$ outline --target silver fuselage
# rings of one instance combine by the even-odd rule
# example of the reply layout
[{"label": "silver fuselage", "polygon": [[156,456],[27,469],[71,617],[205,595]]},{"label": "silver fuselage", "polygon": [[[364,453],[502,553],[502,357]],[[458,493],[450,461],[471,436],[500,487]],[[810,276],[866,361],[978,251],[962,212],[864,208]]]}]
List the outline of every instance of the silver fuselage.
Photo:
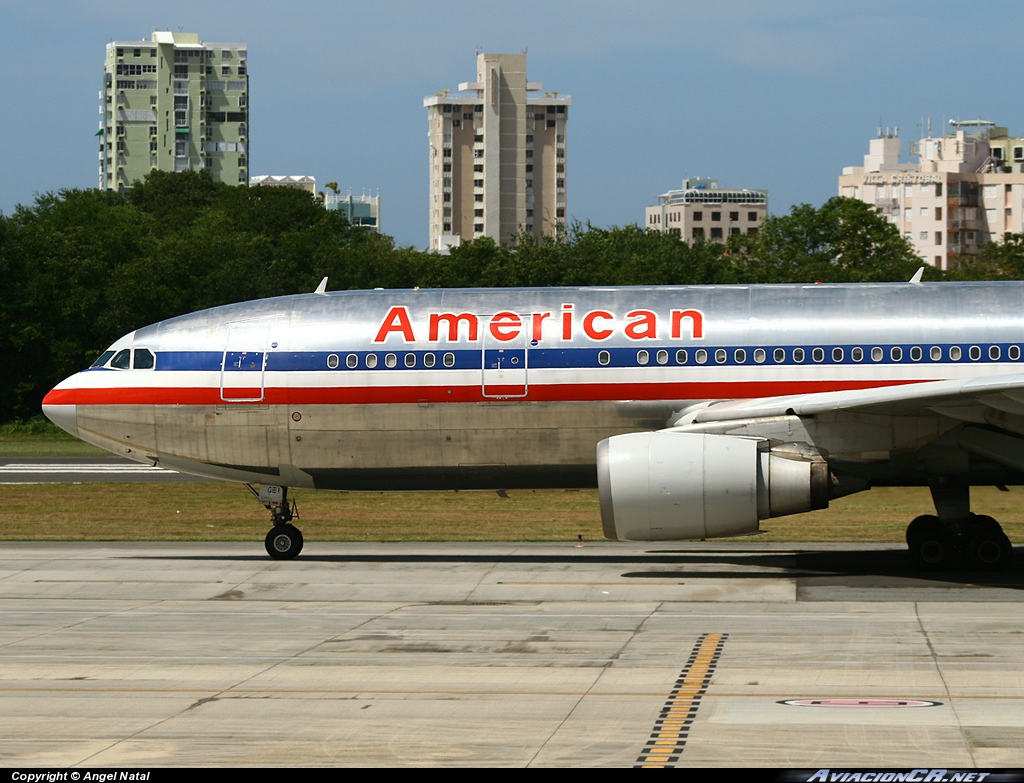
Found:
[{"label": "silver fuselage", "polygon": [[[1024,285],[1016,283],[900,284],[361,291],[290,296],[214,308],[141,328],[111,345],[112,352],[145,348],[156,358],[151,369],[95,367],[64,380],[45,399],[46,414],[89,443],[141,461],[226,480],[333,489],[579,487],[596,485],[595,445],[604,438],[627,432],[666,428],[699,401],[800,394],[1019,372],[1024,341]],[[871,464],[868,448],[835,443],[829,457],[852,464]],[[877,478],[899,484],[890,463]]]}]

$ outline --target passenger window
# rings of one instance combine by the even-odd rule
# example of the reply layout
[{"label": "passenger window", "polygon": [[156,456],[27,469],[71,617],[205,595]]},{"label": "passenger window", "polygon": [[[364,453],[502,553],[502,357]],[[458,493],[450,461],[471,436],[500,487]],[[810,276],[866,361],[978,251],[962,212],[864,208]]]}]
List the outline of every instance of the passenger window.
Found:
[{"label": "passenger window", "polygon": [[116,354],[110,364],[111,368],[126,370],[130,368],[131,354],[130,350],[126,349],[123,349]]},{"label": "passenger window", "polygon": [[805,354],[804,349],[800,348],[795,348],[792,353],[793,361],[797,363],[802,363],[805,358]]},{"label": "passenger window", "polygon": [[781,348],[776,348],[773,353],[773,359],[775,363],[785,363],[785,350]]},{"label": "passenger window", "polygon": [[724,364],[727,359],[727,353],[725,349],[717,349],[715,353],[715,359],[716,363],[720,364]]},{"label": "passenger window", "polygon": [[329,369],[336,369],[339,365],[339,356],[336,354],[330,354],[327,358],[327,365]]},{"label": "passenger window", "polygon": [[910,351],[910,356],[912,361],[920,361],[922,357],[922,351],[921,347],[917,346],[913,346]]},{"label": "passenger window", "polygon": [[942,349],[938,346],[933,346],[930,350],[930,357],[932,361],[940,361],[942,358]]},{"label": "passenger window", "polygon": [[688,360],[688,355],[686,350],[681,349],[676,352],[676,360],[677,364],[686,364]]},{"label": "passenger window", "polygon": [[640,350],[637,354],[637,362],[641,365],[645,365],[649,363],[649,355],[648,351],[644,350]]},{"label": "passenger window", "polygon": [[377,366],[378,360],[376,354],[371,353],[367,354],[365,360],[367,368],[372,369]]},{"label": "passenger window", "polygon": [[872,361],[877,362],[882,361],[883,357],[883,351],[881,347],[872,347],[871,353],[871,357]]},{"label": "passenger window", "polygon": [[760,364],[765,362],[766,358],[766,354],[765,349],[759,348],[755,350],[753,356],[754,362]]},{"label": "passenger window", "polygon": [[700,349],[695,352],[695,359],[696,363],[701,364],[706,364],[708,356],[706,349]]},{"label": "passenger window", "polygon": [[973,361],[978,361],[981,357],[981,351],[980,347],[976,346],[971,346],[969,349],[969,358]]},{"label": "passenger window", "polygon": [[155,358],[152,352],[148,349],[134,349],[134,363],[133,365],[135,369],[153,369],[155,365]]},{"label": "passenger window", "polygon": [[851,359],[855,362],[861,362],[864,357],[863,349],[860,347],[854,347],[851,351]]},{"label": "passenger window", "polygon": [[389,368],[393,368],[397,366],[397,356],[392,353],[388,353],[385,357],[385,365]]},{"label": "passenger window", "polygon": [[455,355],[452,353],[445,353],[443,356],[443,363],[445,367],[453,367],[455,364]]},{"label": "passenger window", "polygon": [[736,364],[741,364],[745,363],[746,359],[746,351],[743,349],[736,349],[734,353],[734,360]]},{"label": "passenger window", "polygon": [[824,351],[821,347],[817,347],[812,350],[812,360],[815,362],[822,362],[824,359]]},{"label": "passenger window", "polygon": [[837,347],[832,349],[832,361],[837,363],[841,363],[844,358],[844,352],[842,348]]},{"label": "passenger window", "polygon": [[1013,361],[1019,360],[1020,356],[1020,347],[1016,345],[1013,345],[1008,348],[1008,358]]},{"label": "passenger window", "polygon": [[410,368],[415,367],[416,363],[416,355],[413,353],[406,353],[404,359],[404,363],[406,367]]},{"label": "passenger window", "polygon": [[659,350],[656,355],[656,360],[659,365],[663,365],[667,364],[668,360],[668,351],[664,350]]},{"label": "passenger window", "polygon": [[893,346],[890,351],[890,357],[893,362],[898,362],[902,360],[902,354],[903,356],[902,348],[898,346]]},{"label": "passenger window", "polygon": [[436,359],[434,353],[426,353],[423,358],[425,367],[430,368],[435,366]]},{"label": "passenger window", "polygon": [[989,356],[990,360],[994,361],[998,361],[1001,357],[1001,350],[999,346],[994,345],[989,347]]},{"label": "passenger window", "polygon": [[[357,368],[358,364],[358,355],[354,354],[348,354],[346,358],[346,366],[351,369]],[[335,358],[335,365],[337,365],[337,358]]]},{"label": "passenger window", "polygon": [[950,360],[955,361],[959,361],[962,356],[962,349],[958,346],[951,346],[949,349],[949,356]]},{"label": "passenger window", "polygon": [[605,366],[609,364],[610,360],[610,353],[605,350],[601,350],[598,355],[598,361],[600,365]]}]

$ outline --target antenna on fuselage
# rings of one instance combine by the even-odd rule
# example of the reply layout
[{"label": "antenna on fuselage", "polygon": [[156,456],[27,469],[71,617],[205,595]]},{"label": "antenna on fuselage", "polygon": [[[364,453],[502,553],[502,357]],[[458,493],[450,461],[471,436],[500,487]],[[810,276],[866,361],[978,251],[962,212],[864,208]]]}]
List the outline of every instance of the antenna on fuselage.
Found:
[{"label": "antenna on fuselage", "polygon": [[909,283],[915,285],[922,285],[922,280],[923,272],[925,271],[925,267],[921,266],[917,271],[910,280]]},{"label": "antenna on fuselage", "polygon": [[315,290],[314,293],[319,294],[325,294],[328,280],[328,276],[325,276]]}]

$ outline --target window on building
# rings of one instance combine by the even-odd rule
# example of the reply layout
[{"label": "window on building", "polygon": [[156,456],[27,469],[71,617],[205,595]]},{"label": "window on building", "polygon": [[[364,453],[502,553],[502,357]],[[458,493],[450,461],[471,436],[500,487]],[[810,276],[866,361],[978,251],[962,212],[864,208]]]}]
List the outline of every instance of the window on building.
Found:
[{"label": "window on building", "polygon": [[474,197],[474,201],[477,202],[483,202],[484,198],[483,199],[483,194],[475,194]]},{"label": "window on building", "polygon": [[[478,159],[483,157],[484,153],[483,149],[475,149],[473,152],[473,156]],[[445,150],[446,156],[451,157],[450,150]]]},{"label": "window on building", "polygon": [[908,222],[912,221],[913,211],[911,207],[906,207],[904,210],[904,221]]},{"label": "window on building", "polygon": [[692,217],[693,217],[693,221],[697,222],[703,220],[703,211],[694,211]]},{"label": "window on building", "polygon": [[474,172],[477,173],[482,173],[484,170],[483,164],[475,164],[473,168]]},{"label": "window on building", "polygon": [[529,149],[525,151],[525,157],[529,159],[533,159],[533,150]]},{"label": "window on building", "polygon": [[757,227],[749,227],[747,230],[747,234],[750,235],[755,235],[759,232]]},{"label": "window on building", "polygon": [[529,189],[533,187],[533,180],[531,179],[526,179],[525,182],[525,186],[528,190]]},{"label": "window on building", "polygon": [[[565,207],[560,207],[556,209],[556,218],[565,218]],[[679,229],[675,229],[676,233],[678,234]]]},{"label": "window on building", "polygon": [[924,206],[920,207],[920,216],[923,217],[927,217],[929,213],[929,208]]},{"label": "window on building", "polygon": [[711,216],[711,220],[712,222],[716,222],[721,221],[721,212],[712,211]]},{"label": "window on building", "polygon": [[941,245],[942,243],[942,232],[940,231],[936,231],[935,234],[935,244],[937,245]]},{"label": "window on building", "polygon": [[527,134],[526,137],[526,143],[528,144],[532,144],[534,140],[533,134]]},{"label": "window on building", "polygon": [[703,227],[692,227],[692,237],[695,239],[700,239],[704,238],[705,234]]},{"label": "window on building", "polygon": [[525,168],[526,169],[526,173],[532,173],[534,169],[533,165],[531,164],[527,164]]},{"label": "window on building", "polygon": [[729,230],[729,235],[736,235],[740,234],[740,228],[738,227],[730,227]]},{"label": "window on building", "polygon": [[711,230],[711,239],[723,239],[723,232],[722,228],[718,227],[713,227]]},{"label": "window on building", "polygon": [[739,212],[730,212],[729,215],[729,220],[732,221],[738,221],[739,219]]},{"label": "window on building", "polygon": [[481,187],[481,189],[484,185],[484,180],[482,179],[477,179],[473,181],[474,187]]},{"label": "window on building", "polygon": [[473,118],[473,113],[469,112],[465,112],[467,113],[463,113],[462,118],[465,120],[472,120]]},{"label": "window on building", "polygon": [[929,232],[925,231],[921,231],[919,235],[920,240],[927,240]]},{"label": "window on building", "polygon": [[527,210],[526,208],[526,217],[532,219],[534,215],[534,211],[532,208],[528,208]]},{"label": "window on building", "polygon": [[484,230],[484,225],[481,223],[475,223],[474,226],[474,231],[478,233],[482,233]]},{"label": "window on building", "polygon": [[446,173],[450,173],[452,170],[452,164],[450,163],[447,163],[443,164],[443,171]]},{"label": "window on building", "polygon": [[484,215],[484,210],[482,209],[475,209],[474,212],[474,216],[477,217],[483,217]]},{"label": "window on building", "polygon": [[750,211],[752,212],[748,212],[748,221],[753,222],[757,221],[758,217],[757,216],[757,212]]},{"label": "window on building", "polygon": [[474,137],[474,143],[482,143],[483,141],[483,135],[481,134],[475,134]]},{"label": "window on building", "polygon": [[943,218],[943,212],[942,207],[935,207],[935,219],[940,222]]},{"label": "window on building", "polygon": [[547,128],[552,129],[556,127],[556,121],[554,120],[547,120],[546,125]]}]

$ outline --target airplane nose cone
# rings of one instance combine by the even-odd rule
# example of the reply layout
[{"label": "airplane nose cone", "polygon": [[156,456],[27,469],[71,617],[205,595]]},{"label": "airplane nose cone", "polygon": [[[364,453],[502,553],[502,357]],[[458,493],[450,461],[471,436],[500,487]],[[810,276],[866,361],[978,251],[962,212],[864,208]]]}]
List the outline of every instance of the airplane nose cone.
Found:
[{"label": "airplane nose cone", "polygon": [[73,404],[57,404],[49,403],[45,397],[41,408],[45,416],[51,421],[72,435],[78,438],[77,417],[77,405]]}]

